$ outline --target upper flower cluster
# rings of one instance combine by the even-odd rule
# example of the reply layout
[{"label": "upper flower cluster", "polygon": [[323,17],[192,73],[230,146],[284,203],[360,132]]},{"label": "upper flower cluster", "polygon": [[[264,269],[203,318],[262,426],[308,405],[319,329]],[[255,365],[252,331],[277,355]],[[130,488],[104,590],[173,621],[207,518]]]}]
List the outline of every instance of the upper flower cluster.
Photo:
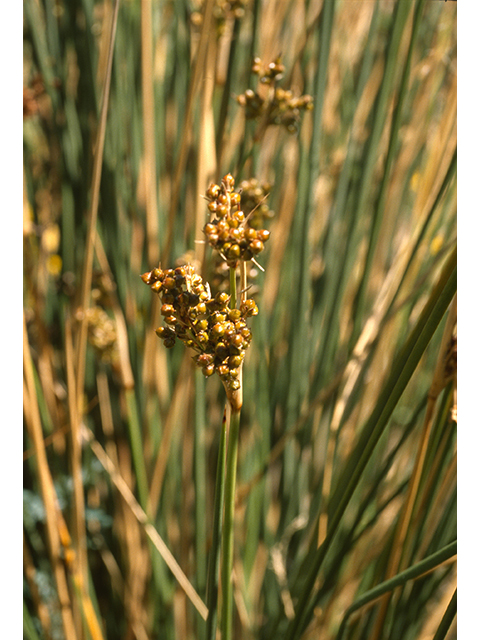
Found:
[{"label": "upper flower cluster", "polygon": [[264,116],[266,125],[282,125],[291,133],[297,132],[299,126],[301,112],[313,109],[313,98],[307,94],[296,98],[290,89],[286,90],[274,85],[283,75],[284,67],[279,58],[264,67],[260,58],[255,58],[252,68],[252,72],[259,76],[260,84],[272,87],[267,96],[263,97],[259,90],[248,89],[242,94],[237,97],[237,102],[245,109],[246,119],[254,119]]},{"label": "upper flower cluster", "polygon": [[264,250],[264,244],[268,239],[270,234],[268,230],[255,228],[249,224],[249,217],[241,210],[241,193],[234,190],[235,181],[231,174],[227,174],[221,181],[221,185],[211,183],[206,192],[206,198],[208,202],[208,209],[214,216],[210,222],[205,225],[204,232],[210,245],[220,253],[230,267],[234,268],[239,260],[251,260]]}]

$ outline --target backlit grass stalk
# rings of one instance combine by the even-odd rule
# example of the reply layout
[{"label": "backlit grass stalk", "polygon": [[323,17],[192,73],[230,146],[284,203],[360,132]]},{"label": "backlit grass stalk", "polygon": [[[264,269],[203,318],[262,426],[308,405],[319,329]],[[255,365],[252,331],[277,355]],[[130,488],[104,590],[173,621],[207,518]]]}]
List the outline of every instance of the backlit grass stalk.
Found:
[{"label": "backlit grass stalk", "polygon": [[233,616],[233,578],[234,526],[235,494],[240,420],[240,407],[230,405],[231,410],[228,440],[226,471],[225,504],[223,539],[222,562],[222,615],[221,622],[222,640],[231,640],[232,636]]}]

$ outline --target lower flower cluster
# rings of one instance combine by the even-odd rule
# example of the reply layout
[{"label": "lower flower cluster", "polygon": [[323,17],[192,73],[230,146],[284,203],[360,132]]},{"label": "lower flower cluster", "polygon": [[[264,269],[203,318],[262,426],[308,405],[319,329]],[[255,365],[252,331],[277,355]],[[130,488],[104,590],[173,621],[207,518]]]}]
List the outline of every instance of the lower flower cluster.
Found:
[{"label": "lower flower cluster", "polygon": [[239,377],[246,350],[250,344],[252,336],[245,319],[259,313],[254,301],[250,299],[242,301],[239,308],[230,308],[230,296],[225,292],[219,292],[212,298],[208,285],[204,285],[202,278],[196,274],[191,264],[164,271],[158,267],[140,277],[161,298],[161,311],[165,324],[156,330],[157,335],[162,338],[166,347],[173,347],[177,338],[196,352],[195,361],[206,377],[216,372],[228,389],[235,390],[240,387]]}]

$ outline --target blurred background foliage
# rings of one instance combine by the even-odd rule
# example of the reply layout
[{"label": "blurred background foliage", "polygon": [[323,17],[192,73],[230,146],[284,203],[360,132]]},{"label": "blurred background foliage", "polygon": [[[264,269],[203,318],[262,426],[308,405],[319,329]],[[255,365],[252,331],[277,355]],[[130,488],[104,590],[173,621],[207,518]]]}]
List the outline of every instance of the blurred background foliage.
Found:
[{"label": "blurred background foliage", "polygon": [[[224,278],[201,232],[209,214],[201,194],[230,171],[237,183],[255,178],[268,192],[270,241],[248,277],[261,314],[250,322],[254,338],[244,366],[244,404],[241,421],[234,564],[235,638],[455,638],[456,441],[455,380],[456,110],[456,3],[333,0],[250,2],[139,0],[24,0],[24,638],[63,638],[204,638],[205,594],[219,430],[225,401],[220,381],[203,378],[182,344],[167,352],[154,332],[160,321],[158,304],[138,276],[151,268],[193,263],[216,290]],[[290,127],[247,118],[239,97],[250,89],[267,98],[273,90],[251,71],[256,55],[266,65],[280,57],[286,70],[276,86],[313,99],[314,110],[296,114]],[[369,590],[386,583],[386,595],[375,601]],[[104,130],[101,107],[108,96],[108,111]]]}]

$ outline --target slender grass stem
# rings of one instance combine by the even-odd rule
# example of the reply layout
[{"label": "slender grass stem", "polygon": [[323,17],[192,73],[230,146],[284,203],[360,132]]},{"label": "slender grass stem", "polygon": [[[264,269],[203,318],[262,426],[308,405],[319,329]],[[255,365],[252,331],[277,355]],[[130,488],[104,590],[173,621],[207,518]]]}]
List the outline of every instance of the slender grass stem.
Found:
[{"label": "slender grass stem", "polygon": [[227,457],[225,492],[225,504],[222,567],[222,588],[223,594],[221,628],[222,634],[222,640],[231,640],[232,636],[233,606],[233,584],[232,577],[233,561],[234,515],[236,474],[238,450],[240,411],[232,409],[230,416]]},{"label": "slender grass stem", "polygon": [[218,593],[218,576],[220,556],[220,548],[222,529],[222,513],[224,501],[225,490],[226,444],[227,439],[226,410],[222,422],[217,463],[214,506],[214,516],[212,538],[212,547],[210,553],[207,581],[207,603],[208,611],[206,640],[214,640],[216,633],[217,607]]}]

